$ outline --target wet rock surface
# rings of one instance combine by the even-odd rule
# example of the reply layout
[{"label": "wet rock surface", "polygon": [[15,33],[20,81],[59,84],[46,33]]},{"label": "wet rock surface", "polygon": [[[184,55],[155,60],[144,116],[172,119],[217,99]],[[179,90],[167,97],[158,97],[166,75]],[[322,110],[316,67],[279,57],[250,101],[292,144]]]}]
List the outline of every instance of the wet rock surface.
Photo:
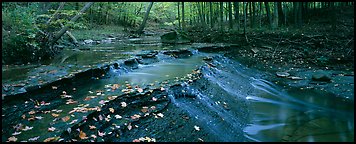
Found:
[{"label": "wet rock surface", "polygon": [[[342,118],[335,120],[329,117],[330,112],[335,114],[346,115],[350,114],[352,103],[329,94],[308,91],[301,95],[298,85],[314,85],[318,88],[331,85],[328,83],[313,83],[312,77],[313,71],[287,70],[289,76],[278,77],[275,73],[267,73],[248,68],[244,65],[226,57],[220,54],[210,54],[221,50],[202,46],[199,51],[205,51],[209,53],[197,53],[190,49],[155,51],[148,51],[136,54],[134,58],[130,58],[77,73],[70,78],[66,78],[47,85],[35,88],[15,97],[7,97],[3,103],[2,127],[3,133],[2,138],[4,142],[14,135],[21,141],[102,142],[162,141],[166,142],[181,141],[207,142],[222,141],[307,141],[306,136],[310,136],[322,142],[325,138],[319,139],[318,135],[328,136],[330,131],[335,138],[342,137],[341,132],[335,130],[338,126],[347,131],[347,141],[351,141],[353,133],[349,132],[351,128],[346,126],[350,121]],[[339,84],[343,80],[347,85],[350,81],[335,71],[331,75],[331,84]],[[312,119],[303,121],[304,116],[310,118],[317,115],[316,122],[322,124],[318,126],[329,132],[311,131],[316,123]],[[266,125],[274,136],[260,132],[250,131],[250,126],[255,130]],[[272,83],[261,78],[273,77],[272,82],[281,81],[278,85],[289,86],[283,90]],[[169,70],[161,77],[153,73],[166,71],[165,67],[182,74],[176,76]],[[285,125],[282,130],[276,129],[272,125]],[[178,71],[188,66],[189,72]],[[3,90],[10,90],[9,86],[3,86]],[[296,87],[298,88],[290,91],[289,87]],[[235,46],[227,46],[224,51]],[[130,82],[126,81],[127,76],[131,78]],[[330,102],[337,103],[334,108]],[[298,109],[288,111],[284,114],[287,109]],[[288,94],[283,93],[286,89]],[[310,115],[309,110],[314,112]],[[325,113],[319,111],[324,109]],[[309,130],[310,134],[305,135]],[[337,121],[333,124],[329,122]]]}]

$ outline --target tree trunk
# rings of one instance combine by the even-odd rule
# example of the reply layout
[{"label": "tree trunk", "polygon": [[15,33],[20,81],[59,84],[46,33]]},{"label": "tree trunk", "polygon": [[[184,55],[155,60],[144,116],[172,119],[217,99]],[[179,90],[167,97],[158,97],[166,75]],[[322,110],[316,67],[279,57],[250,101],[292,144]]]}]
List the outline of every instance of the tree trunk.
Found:
[{"label": "tree trunk", "polygon": [[247,14],[247,2],[243,2],[244,16],[244,34],[246,37],[246,28]]},{"label": "tree trunk", "polygon": [[299,5],[298,14],[298,23],[300,27],[303,25],[302,13],[303,11],[302,3],[300,1]]},{"label": "tree trunk", "polygon": [[61,2],[59,6],[53,15],[46,23],[48,25],[52,20],[56,20],[57,18],[58,13],[64,6],[65,2]]},{"label": "tree trunk", "polygon": [[222,33],[223,29],[223,2],[220,2],[220,30]]},{"label": "tree trunk", "polygon": [[231,30],[233,28],[233,24],[232,13],[232,7],[231,2],[228,2],[229,16],[229,26]]},{"label": "tree trunk", "polygon": [[278,8],[278,14],[279,22],[281,25],[284,21],[283,13],[282,6],[282,2],[278,2],[278,6],[277,4]]},{"label": "tree trunk", "polygon": [[151,9],[153,5],[153,2],[150,2],[150,3],[145,14],[145,16],[142,23],[137,31],[137,33],[141,34],[142,33],[146,23]]},{"label": "tree trunk", "polygon": [[285,2],[283,7],[284,13],[284,25],[287,26],[287,2]]},{"label": "tree trunk", "polygon": [[275,30],[278,26],[278,19],[279,21],[278,16],[278,2],[274,2],[274,15],[273,22],[274,20],[273,27],[271,27]]},{"label": "tree trunk", "polygon": [[239,2],[234,2],[235,17],[235,19],[237,26],[238,31],[239,31],[240,25],[239,9]]},{"label": "tree trunk", "polygon": [[182,2],[182,29],[184,32],[185,28],[185,20],[184,13],[185,15],[184,8],[184,2]]},{"label": "tree trunk", "polygon": [[263,2],[265,3],[266,11],[268,19],[270,26],[272,25],[272,17],[270,12],[270,8],[268,2]]},{"label": "tree trunk", "polygon": [[262,6],[262,2],[259,2],[259,26],[261,29],[262,23],[262,13],[263,9]]},{"label": "tree trunk", "polygon": [[180,13],[180,2],[178,2],[178,18],[179,28],[181,31],[181,26]]},{"label": "tree trunk", "polygon": [[[94,3],[92,2],[88,2],[81,10],[78,14],[71,19],[68,23],[74,23],[88,8]],[[66,25],[55,35],[53,40],[50,42],[52,46],[65,32],[66,32],[69,27],[69,24]]]},{"label": "tree trunk", "polygon": [[213,27],[213,13],[212,2],[209,2],[210,12],[210,25],[212,29]]}]

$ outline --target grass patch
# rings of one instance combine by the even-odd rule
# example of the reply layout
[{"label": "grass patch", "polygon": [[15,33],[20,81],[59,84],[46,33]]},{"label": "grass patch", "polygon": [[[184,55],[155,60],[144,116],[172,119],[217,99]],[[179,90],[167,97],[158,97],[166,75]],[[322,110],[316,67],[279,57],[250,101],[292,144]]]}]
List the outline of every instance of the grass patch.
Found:
[{"label": "grass patch", "polygon": [[89,39],[96,40],[100,40],[106,38],[110,35],[116,36],[119,34],[123,34],[124,32],[124,27],[120,26],[110,25],[99,25],[90,29],[84,30],[74,30],[70,32],[76,37],[78,41],[81,41]]}]

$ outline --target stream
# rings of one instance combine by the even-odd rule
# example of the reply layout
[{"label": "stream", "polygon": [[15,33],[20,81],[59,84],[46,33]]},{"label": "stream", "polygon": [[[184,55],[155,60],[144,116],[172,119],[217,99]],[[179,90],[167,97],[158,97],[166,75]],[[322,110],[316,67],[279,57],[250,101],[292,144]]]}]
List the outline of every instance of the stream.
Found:
[{"label": "stream", "polygon": [[[167,106],[174,112],[182,111],[189,115],[191,121],[200,126],[202,132],[206,133],[203,138],[207,141],[259,141],[292,141],[309,142],[328,141],[343,142],[354,141],[354,104],[343,100],[325,92],[307,89],[291,88],[280,87],[262,78],[263,72],[248,68],[238,62],[225,57],[219,53],[207,53],[198,51],[191,45],[184,45],[168,46],[155,43],[156,39],[143,43],[141,39],[133,39],[124,45],[121,42],[91,46],[89,51],[77,51],[67,50],[57,59],[42,65],[23,67],[23,73],[19,74],[10,71],[19,71],[19,68],[11,68],[7,71],[3,71],[2,82],[20,80],[26,78],[28,74],[35,73],[40,69],[58,70],[55,76],[47,78],[57,79],[62,75],[67,75],[74,71],[79,72],[92,67],[99,67],[104,63],[118,63],[111,66],[99,76],[87,76],[82,79],[75,79],[55,88],[51,87],[37,90],[8,103],[3,103],[2,110],[2,142],[7,141],[9,137],[14,136],[20,141],[42,141],[55,136],[57,141],[100,141],[99,138],[90,137],[90,133],[86,131],[88,139],[73,139],[79,131],[89,130],[83,126],[96,124],[97,129],[107,133],[100,139],[104,141],[132,141],[133,139],[125,138],[130,132],[134,135],[142,135],[144,127],[135,133],[128,127],[135,123],[142,124],[155,116]],[[148,116],[140,108],[147,105],[154,106],[158,109]],[[190,51],[190,55],[174,54],[168,54],[163,52],[182,49]],[[196,141],[191,139],[179,139],[193,132],[188,131],[184,133],[176,133],[177,141]],[[168,122],[178,119],[175,115],[162,117]],[[101,119],[102,115],[108,124],[99,123],[94,119]],[[121,139],[112,140],[114,134],[122,136]],[[141,118],[137,121],[131,115],[138,114]],[[138,56],[149,54],[154,56],[134,58]],[[157,138],[157,141],[171,141],[163,138]],[[111,124],[120,125],[115,127],[111,130]],[[127,102],[127,107],[122,106],[122,102]],[[204,44],[192,44],[196,47]],[[152,126],[159,125],[152,121]],[[211,56],[212,60],[206,60],[206,58]],[[35,105],[37,100],[41,104]],[[127,128],[132,131],[127,131],[123,127]],[[117,118],[119,114],[122,118]]]}]

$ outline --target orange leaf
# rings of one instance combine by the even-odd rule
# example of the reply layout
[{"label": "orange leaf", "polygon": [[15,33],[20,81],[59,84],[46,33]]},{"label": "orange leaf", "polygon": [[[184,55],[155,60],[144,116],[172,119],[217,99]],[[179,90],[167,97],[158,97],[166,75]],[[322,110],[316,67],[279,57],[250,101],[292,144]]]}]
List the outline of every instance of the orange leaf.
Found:
[{"label": "orange leaf", "polygon": [[65,116],[67,117],[63,117],[62,120],[63,122],[67,122],[70,118],[70,116]]},{"label": "orange leaf", "polygon": [[83,139],[87,139],[89,138],[85,136],[87,135],[82,131],[80,131],[79,138]]},{"label": "orange leaf", "polygon": [[148,107],[142,107],[141,112],[146,113],[148,111]]}]

